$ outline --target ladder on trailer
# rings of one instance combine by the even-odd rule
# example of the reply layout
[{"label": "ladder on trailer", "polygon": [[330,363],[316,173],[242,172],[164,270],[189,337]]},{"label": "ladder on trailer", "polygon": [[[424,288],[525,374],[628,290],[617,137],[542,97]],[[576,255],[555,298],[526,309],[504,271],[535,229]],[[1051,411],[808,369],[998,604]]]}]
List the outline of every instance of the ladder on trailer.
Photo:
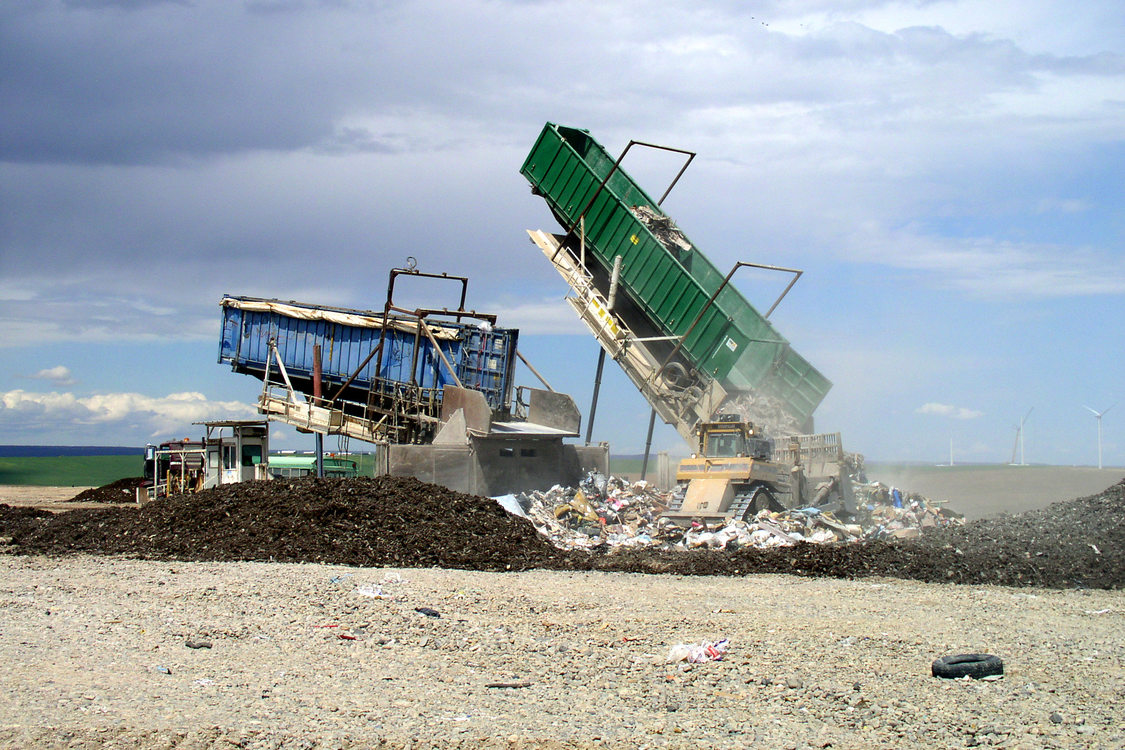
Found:
[{"label": "ladder on trailer", "polygon": [[563,235],[550,234],[540,230],[527,230],[531,240],[544,254],[572,290],[565,298],[609,356],[615,360],[665,423],[671,424],[690,445],[695,441],[695,427],[699,422],[708,420],[727,396],[726,390],[714,379],[699,381],[684,388],[667,372],[662,370],[663,363],[648,344],[660,339],[638,337],[610,307],[607,298],[595,287],[592,276],[580,258],[576,257],[570,247],[562,245]]}]

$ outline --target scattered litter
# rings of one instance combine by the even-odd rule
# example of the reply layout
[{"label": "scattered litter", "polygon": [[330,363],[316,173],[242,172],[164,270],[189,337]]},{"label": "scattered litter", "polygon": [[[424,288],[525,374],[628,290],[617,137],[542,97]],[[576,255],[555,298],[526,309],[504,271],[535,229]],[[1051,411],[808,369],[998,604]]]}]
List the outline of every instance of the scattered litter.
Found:
[{"label": "scattered litter", "polygon": [[362,596],[377,599],[386,600],[390,600],[394,598],[392,595],[384,593],[380,587],[376,586],[361,586],[356,588],[356,593]]},{"label": "scattered litter", "polygon": [[194,680],[194,684],[201,685],[199,686],[204,686],[213,684],[214,680],[206,678],[202,678]]},{"label": "scattered litter", "polygon": [[716,642],[704,641],[698,644],[677,644],[671,648],[666,660],[669,663],[683,662],[694,663],[703,663],[711,661],[721,661],[729,648],[729,639],[724,639]]},{"label": "scattered litter", "polygon": [[485,688],[514,689],[531,687],[532,683],[530,682],[495,682],[486,684]]},{"label": "scattered litter", "polygon": [[330,583],[339,583],[345,580],[355,574],[351,573],[347,573],[349,574],[338,575],[330,577]]},{"label": "scattered litter", "polygon": [[352,641],[357,640],[356,636],[346,633],[338,633],[337,635],[338,639]]},{"label": "scattered litter", "polygon": [[428,617],[437,618],[441,617],[438,611],[428,607],[416,607],[415,611]]},{"label": "scattered litter", "polygon": [[158,665],[154,667],[155,671],[159,673],[169,675],[172,673],[170,669],[164,666]]},{"label": "scattered litter", "polygon": [[187,639],[185,643],[185,647],[192,649],[212,649],[212,642],[209,640],[199,639],[201,640]]},{"label": "scattered litter", "polygon": [[1000,679],[1004,672],[1003,662],[998,656],[980,653],[970,653],[944,656],[933,661],[931,666],[932,676],[950,679],[964,678],[969,679]]},{"label": "scattered litter", "polygon": [[519,517],[527,518],[526,512],[520,503],[516,495],[512,494],[508,494],[493,498],[508,512]]}]

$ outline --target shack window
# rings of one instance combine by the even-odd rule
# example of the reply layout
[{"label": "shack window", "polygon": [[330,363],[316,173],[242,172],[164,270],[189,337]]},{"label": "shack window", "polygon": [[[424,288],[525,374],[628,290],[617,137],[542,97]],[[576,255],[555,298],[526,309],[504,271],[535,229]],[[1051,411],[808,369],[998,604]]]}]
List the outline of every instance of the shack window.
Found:
[{"label": "shack window", "polygon": [[509,447],[503,447],[499,449],[499,455],[502,457],[514,457],[514,449]]},{"label": "shack window", "polygon": [[223,461],[223,469],[233,469],[237,467],[236,458],[236,450],[234,445],[222,445]]},{"label": "shack window", "polygon": [[262,446],[256,444],[242,445],[242,466],[247,467],[257,465],[262,462]]},{"label": "shack window", "polygon": [[531,458],[536,457],[537,453],[536,449],[532,448],[520,448],[520,456],[524,458]]}]

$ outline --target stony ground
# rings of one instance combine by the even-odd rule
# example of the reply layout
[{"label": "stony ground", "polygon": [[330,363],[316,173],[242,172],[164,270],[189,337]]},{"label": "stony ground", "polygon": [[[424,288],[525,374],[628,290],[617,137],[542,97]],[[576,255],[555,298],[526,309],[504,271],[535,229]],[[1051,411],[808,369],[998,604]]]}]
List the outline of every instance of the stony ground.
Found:
[{"label": "stony ground", "polygon": [[[501,573],[432,569],[358,568],[317,564],[170,562],[75,556],[3,556],[0,589],[0,747],[120,748],[587,747],[888,747],[1125,748],[1125,594],[1117,591],[1020,589],[878,580],[849,581],[771,575],[745,578],[544,571]],[[999,682],[949,681],[930,677],[930,662],[940,655],[978,651],[1000,655],[1007,671]],[[693,665],[665,661],[672,645],[730,638],[725,660]]]},{"label": "stony ground", "polygon": [[[0,505],[0,664],[0,747],[120,748],[504,747],[1125,747],[1125,538],[1125,482],[1094,495],[1023,514],[967,524],[905,544],[801,545],[786,550],[672,553],[559,551],[495,503],[408,480],[385,478],[243,485],[132,508],[101,507],[58,514]],[[929,676],[933,658],[967,651],[1001,655],[1007,674],[998,682],[946,681]],[[696,665],[666,662],[672,645],[730,638],[726,660]]]}]

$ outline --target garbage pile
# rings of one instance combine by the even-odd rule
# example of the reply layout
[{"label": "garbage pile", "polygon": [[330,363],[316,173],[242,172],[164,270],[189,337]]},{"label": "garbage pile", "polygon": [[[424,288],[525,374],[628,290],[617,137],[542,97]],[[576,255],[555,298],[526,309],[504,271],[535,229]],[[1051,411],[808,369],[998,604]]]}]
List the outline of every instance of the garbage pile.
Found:
[{"label": "garbage pile", "polygon": [[911,539],[919,537],[924,530],[965,524],[964,516],[936,502],[917,493],[903,494],[899,489],[876,482],[854,484],[860,517],[866,529],[864,538],[876,538]]},{"label": "garbage pile", "polygon": [[563,549],[589,549],[605,545],[616,547],[644,547],[662,544],[663,538],[660,533],[665,524],[658,524],[658,515],[668,508],[672,493],[661,492],[645,481],[630,482],[591,471],[577,488],[556,486],[544,491],[538,490],[496,498],[509,511],[526,518],[557,547]]},{"label": "garbage pile", "polygon": [[876,482],[855,484],[858,513],[847,519],[811,506],[782,512],[763,510],[751,519],[714,524],[695,522],[687,529],[659,515],[674,503],[676,490],[663,492],[644,481],[634,483],[592,472],[575,488],[556,486],[544,491],[533,491],[496,499],[508,510],[531,521],[537,530],[560,549],[579,549],[649,547],[668,549],[731,549],[743,547],[766,549],[806,542],[819,544],[877,539],[906,539],[919,537],[924,529],[964,524],[964,517],[917,493],[902,494],[898,489]]}]

